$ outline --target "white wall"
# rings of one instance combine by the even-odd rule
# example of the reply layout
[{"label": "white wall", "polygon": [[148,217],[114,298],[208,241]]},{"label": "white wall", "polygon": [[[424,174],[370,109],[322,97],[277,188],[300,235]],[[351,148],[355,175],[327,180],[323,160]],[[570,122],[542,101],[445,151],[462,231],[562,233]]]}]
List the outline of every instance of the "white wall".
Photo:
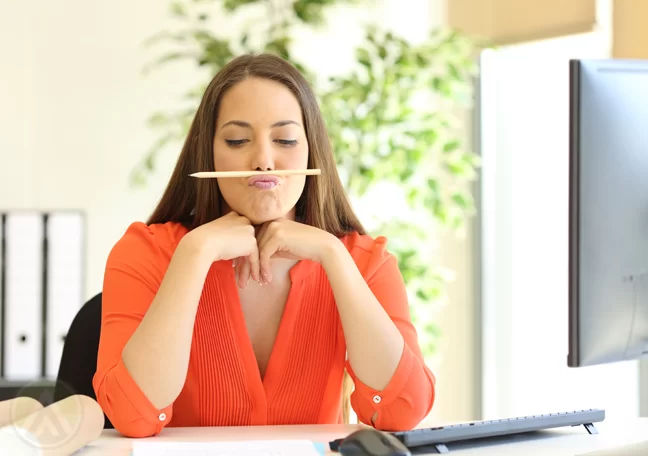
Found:
[{"label": "white wall", "polygon": [[638,378],[636,362],[576,369],[567,367],[568,172],[568,59],[573,58],[606,58],[609,54],[609,41],[603,29],[598,33],[506,48],[489,54],[482,69],[484,99],[482,103],[484,216],[484,276],[483,405],[485,418],[491,418],[598,407],[606,409],[609,417],[638,415]]}]

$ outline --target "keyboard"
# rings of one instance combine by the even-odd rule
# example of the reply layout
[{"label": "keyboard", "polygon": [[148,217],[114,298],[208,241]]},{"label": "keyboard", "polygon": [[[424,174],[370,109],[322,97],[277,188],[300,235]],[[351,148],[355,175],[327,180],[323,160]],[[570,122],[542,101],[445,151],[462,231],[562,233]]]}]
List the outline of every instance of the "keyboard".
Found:
[{"label": "keyboard", "polygon": [[[545,430],[554,428],[583,425],[590,434],[598,433],[593,424],[605,420],[605,411],[600,409],[583,410],[526,416],[501,419],[478,421],[438,427],[417,429],[409,431],[391,433],[410,449],[427,446],[436,448],[438,453],[448,453],[447,443],[457,442]],[[339,441],[330,443],[331,450],[336,451]]]}]

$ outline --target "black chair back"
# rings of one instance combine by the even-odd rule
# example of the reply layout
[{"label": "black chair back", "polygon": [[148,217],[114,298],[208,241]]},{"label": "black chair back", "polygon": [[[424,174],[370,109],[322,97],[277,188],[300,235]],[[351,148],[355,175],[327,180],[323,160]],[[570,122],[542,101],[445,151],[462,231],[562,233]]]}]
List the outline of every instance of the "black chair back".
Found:
[{"label": "black chair back", "polygon": [[[96,370],[101,324],[102,294],[101,292],[84,304],[78,312],[70,326],[63,348],[53,399],[56,402],[76,394],[86,395],[96,400],[92,381]],[[104,413],[105,421],[104,428],[112,430],[113,426]]]}]

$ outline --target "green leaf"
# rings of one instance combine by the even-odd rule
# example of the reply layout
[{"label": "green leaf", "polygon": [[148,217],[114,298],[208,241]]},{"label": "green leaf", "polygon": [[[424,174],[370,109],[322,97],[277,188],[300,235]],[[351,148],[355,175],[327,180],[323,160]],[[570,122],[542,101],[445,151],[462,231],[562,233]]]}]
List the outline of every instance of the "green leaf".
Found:
[{"label": "green leaf", "polygon": [[461,192],[456,192],[452,194],[451,198],[454,203],[462,209],[468,209],[472,206],[471,204],[471,200],[468,196]]},{"label": "green leaf", "polygon": [[460,145],[460,141],[456,139],[452,139],[450,140],[444,144],[443,148],[443,152],[447,154],[455,151],[459,149]]},{"label": "green leaf", "polygon": [[416,296],[420,299],[424,301],[427,301],[429,298],[429,296],[424,290],[420,289],[416,291]]},{"label": "green leaf", "polygon": [[226,12],[234,12],[240,8],[253,4],[258,3],[264,3],[268,0],[223,0],[223,7]]},{"label": "green leaf", "polygon": [[467,153],[462,154],[461,159],[462,160],[468,164],[468,166],[473,167],[471,168],[476,168],[481,166],[481,160],[480,156],[474,153],[469,152],[465,152]]},{"label": "green leaf", "polygon": [[288,36],[282,36],[274,39],[266,43],[265,48],[265,52],[272,53],[276,55],[280,56],[285,59],[290,60],[290,56],[289,47],[291,40]]},{"label": "green leaf", "polygon": [[310,25],[319,26],[324,23],[323,8],[322,2],[307,0],[294,0],[292,7],[294,13],[297,18],[304,23]]},{"label": "green leaf", "polygon": [[452,161],[446,162],[445,167],[448,172],[456,177],[469,178],[473,176],[474,172],[474,168],[464,161],[460,160],[454,160]]},{"label": "green leaf", "polygon": [[371,61],[370,55],[368,50],[363,48],[358,48],[356,51],[356,58],[359,63],[368,69],[371,69],[372,66]]},{"label": "green leaf", "polygon": [[168,118],[165,114],[161,113],[155,113],[147,119],[147,123],[150,127],[154,128],[164,126],[168,124],[169,123],[169,119]]},{"label": "green leaf", "polygon": [[420,191],[416,188],[412,188],[408,191],[407,196],[407,200],[410,205],[414,205],[416,202],[420,197]]},{"label": "green leaf", "polygon": [[440,334],[440,328],[437,324],[433,323],[429,323],[425,325],[424,330],[427,336],[439,336]]},{"label": "green leaf", "polygon": [[173,15],[179,17],[186,17],[187,15],[186,7],[179,1],[172,1],[170,4],[170,10],[172,14]]},{"label": "green leaf", "polygon": [[464,218],[462,214],[453,214],[449,224],[452,230],[457,230],[464,226],[465,222]]},{"label": "green leaf", "polygon": [[446,224],[448,221],[448,212],[447,208],[440,200],[436,200],[433,206],[433,211],[435,216],[442,224]]},{"label": "green leaf", "polygon": [[437,179],[431,178],[427,180],[427,186],[429,190],[436,194],[439,192],[439,183]]},{"label": "green leaf", "polygon": [[451,78],[456,81],[461,81],[463,80],[461,72],[458,68],[453,62],[449,62],[447,66],[448,73],[450,77]]},{"label": "green leaf", "polygon": [[155,154],[149,154],[145,159],[144,164],[145,168],[149,171],[151,171],[154,169],[155,161]]},{"label": "green leaf", "polygon": [[364,178],[369,180],[373,180],[375,175],[375,170],[371,168],[362,166],[358,170],[360,175]]}]

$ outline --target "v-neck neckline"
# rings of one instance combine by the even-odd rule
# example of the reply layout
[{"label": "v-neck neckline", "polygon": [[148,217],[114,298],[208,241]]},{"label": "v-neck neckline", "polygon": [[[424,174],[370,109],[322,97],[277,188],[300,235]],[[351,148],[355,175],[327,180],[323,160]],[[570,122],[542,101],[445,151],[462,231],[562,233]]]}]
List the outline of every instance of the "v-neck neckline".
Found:
[{"label": "v-neck neckline", "polygon": [[237,342],[237,348],[244,367],[254,406],[253,413],[253,424],[264,424],[267,420],[267,407],[277,389],[280,384],[288,352],[294,333],[294,329],[302,302],[304,280],[312,271],[316,264],[305,259],[296,263],[289,271],[290,287],[273,346],[265,370],[265,374],[262,378],[246,322],[231,261],[220,262],[227,277],[225,285],[228,290],[227,295],[232,297],[231,301],[227,303],[227,309],[230,317]]}]

